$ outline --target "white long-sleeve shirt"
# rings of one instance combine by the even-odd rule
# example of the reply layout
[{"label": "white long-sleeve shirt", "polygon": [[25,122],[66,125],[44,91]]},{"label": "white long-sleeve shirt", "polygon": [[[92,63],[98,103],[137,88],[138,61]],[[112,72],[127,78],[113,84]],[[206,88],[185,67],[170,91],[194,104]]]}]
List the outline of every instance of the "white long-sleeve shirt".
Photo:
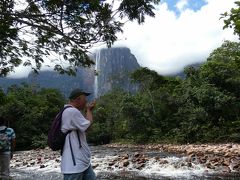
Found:
[{"label": "white long-sleeve shirt", "polygon": [[[65,109],[62,115],[62,126],[61,128],[62,132],[66,133],[70,130],[72,130],[66,137],[62,155],[61,160],[61,171],[63,174],[67,174],[80,173],[84,171],[89,167],[91,158],[91,154],[90,149],[87,143],[86,138],[85,132],[90,125],[90,121],[85,118],[79,110],[73,107],[72,107]],[[76,165],[74,165],[70,148],[69,138],[70,138],[73,151],[73,153],[76,163]],[[76,130],[78,130],[81,144],[81,147],[79,147],[79,141],[78,139]],[[70,105],[66,105],[64,106],[68,106]]]}]

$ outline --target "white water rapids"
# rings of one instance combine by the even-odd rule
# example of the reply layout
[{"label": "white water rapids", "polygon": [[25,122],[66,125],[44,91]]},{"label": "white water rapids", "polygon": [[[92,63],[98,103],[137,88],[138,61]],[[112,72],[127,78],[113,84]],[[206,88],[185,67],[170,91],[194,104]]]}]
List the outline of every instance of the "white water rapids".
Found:
[{"label": "white water rapids", "polygon": [[[105,148],[104,147],[99,146],[95,147],[92,147],[92,165],[97,176],[97,179],[102,180],[112,179],[127,180],[135,180],[146,179],[150,180],[157,179],[209,179],[226,179],[235,180],[240,179],[240,176],[236,175],[228,176],[221,174],[217,174],[218,172],[207,168],[197,162],[198,161],[189,163],[188,158],[181,156],[164,152],[133,149]],[[31,162],[25,162],[17,161],[13,162],[11,166],[13,167],[11,176],[15,179],[43,180],[48,179],[53,180],[62,179],[62,175],[60,173],[60,157],[56,155],[56,158],[50,160],[44,157],[41,158],[47,159],[43,164],[43,167],[40,168],[40,164],[36,164],[30,167]],[[141,154],[147,159],[143,167],[139,168],[135,165],[137,164],[134,160],[134,156],[137,152]],[[124,160],[120,159],[128,155],[127,163],[128,162],[127,166],[123,165]],[[32,159],[31,155],[26,154],[27,158]]]}]

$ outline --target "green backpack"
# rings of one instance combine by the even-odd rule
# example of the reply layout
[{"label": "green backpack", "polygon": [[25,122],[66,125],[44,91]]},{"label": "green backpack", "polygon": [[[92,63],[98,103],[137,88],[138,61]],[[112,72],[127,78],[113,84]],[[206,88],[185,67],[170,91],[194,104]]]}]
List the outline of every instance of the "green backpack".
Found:
[{"label": "green backpack", "polygon": [[5,128],[5,129],[0,131],[0,152],[4,152],[9,150],[10,146],[10,142],[8,136],[6,132],[7,130],[7,128]]}]

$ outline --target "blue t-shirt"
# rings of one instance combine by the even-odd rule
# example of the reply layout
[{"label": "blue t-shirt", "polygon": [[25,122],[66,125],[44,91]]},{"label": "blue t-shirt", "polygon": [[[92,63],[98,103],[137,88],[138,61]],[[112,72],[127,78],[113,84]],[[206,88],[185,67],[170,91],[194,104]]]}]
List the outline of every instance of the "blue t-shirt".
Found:
[{"label": "blue t-shirt", "polygon": [[[14,130],[11,128],[7,128],[5,132],[5,134],[7,134],[9,141],[9,142],[13,142],[11,141],[16,138],[16,136]],[[11,151],[11,145],[10,145],[8,150],[2,153],[6,154],[9,154]],[[0,126],[0,131],[4,130],[6,127],[7,126]]]}]

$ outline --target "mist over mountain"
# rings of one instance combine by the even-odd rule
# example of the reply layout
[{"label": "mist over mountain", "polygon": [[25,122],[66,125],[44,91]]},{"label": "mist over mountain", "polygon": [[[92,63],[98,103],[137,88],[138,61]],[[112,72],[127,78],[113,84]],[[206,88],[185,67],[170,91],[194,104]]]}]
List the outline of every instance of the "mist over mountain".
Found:
[{"label": "mist over mountain", "polygon": [[[109,49],[102,49],[96,52],[93,56],[94,61],[98,60],[98,67],[93,66],[88,68],[79,67],[76,76],[70,76],[63,74],[63,75],[53,71],[40,71],[39,74],[31,73],[25,78],[14,79],[12,78],[0,78],[0,86],[6,91],[8,87],[14,84],[20,85],[18,84],[25,83],[42,87],[59,89],[67,98],[70,92],[70,91],[76,88],[80,88],[84,90],[92,93],[92,97],[97,92],[97,96],[100,96],[104,94],[113,89],[122,89],[127,91],[132,92],[137,90],[137,86],[131,83],[129,74],[140,67],[137,60],[133,54],[131,54],[130,49],[126,48],[111,48]],[[96,80],[98,83],[96,88]]]}]

